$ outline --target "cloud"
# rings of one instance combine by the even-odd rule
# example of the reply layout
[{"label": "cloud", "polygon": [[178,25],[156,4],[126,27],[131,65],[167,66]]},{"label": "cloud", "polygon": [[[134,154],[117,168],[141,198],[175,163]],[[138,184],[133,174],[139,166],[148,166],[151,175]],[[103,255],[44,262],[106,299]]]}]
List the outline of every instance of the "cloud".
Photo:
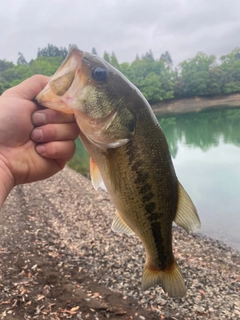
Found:
[{"label": "cloud", "polygon": [[138,52],[139,56],[152,48],[155,57],[159,58],[162,53],[168,50],[172,56],[174,62],[176,63],[195,56],[198,51],[202,51],[208,54],[222,55],[231,52],[235,47],[240,46],[239,42],[240,22],[238,15],[240,11],[240,2],[236,0],[225,1],[221,0],[214,0],[210,1],[204,0],[164,0],[160,1],[152,0],[111,0],[77,0],[9,0],[2,3],[0,9],[1,32],[0,43],[1,48],[0,59],[7,59],[11,61],[16,61],[18,51],[22,52],[28,61],[36,57],[38,48],[43,48],[49,43],[59,46],[68,47],[69,44],[76,43],[82,50],[91,51],[92,47],[96,47],[98,54],[103,55],[104,50],[110,52],[114,51],[120,62],[133,60]]}]

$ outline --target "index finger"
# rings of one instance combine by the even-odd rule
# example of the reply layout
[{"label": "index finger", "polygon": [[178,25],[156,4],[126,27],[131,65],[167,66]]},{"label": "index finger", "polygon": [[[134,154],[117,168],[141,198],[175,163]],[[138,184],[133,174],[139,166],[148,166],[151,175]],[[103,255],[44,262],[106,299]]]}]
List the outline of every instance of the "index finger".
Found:
[{"label": "index finger", "polygon": [[7,96],[16,97],[22,99],[29,100],[33,100],[37,95],[46,85],[49,82],[50,78],[46,76],[40,75],[35,75],[27,79],[18,85],[5,91],[2,95]]}]

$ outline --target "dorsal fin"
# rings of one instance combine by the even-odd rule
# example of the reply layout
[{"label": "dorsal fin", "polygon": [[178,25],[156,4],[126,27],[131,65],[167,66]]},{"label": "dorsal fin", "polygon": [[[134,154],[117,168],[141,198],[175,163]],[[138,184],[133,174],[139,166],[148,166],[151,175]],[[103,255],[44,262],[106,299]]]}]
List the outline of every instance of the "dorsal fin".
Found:
[{"label": "dorsal fin", "polygon": [[96,191],[98,189],[101,183],[103,183],[103,181],[99,170],[98,167],[93,158],[90,157],[90,173],[92,184]]},{"label": "dorsal fin", "polygon": [[189,233],[191,232],[195,232],[200,228],[201,224],[197,211],[192,201],[189,196],[180,183],[178,185],[178,203],[177,212],[174,220],[176,224],[183,228],[184,229]]},{"label": "dorsal fin", "polygon": [[116,214],[113,220],[112,227],[111,227],[114,232],[124,233],[128,235],[133,235],[134,233],[130,227],[125,223],[119,214],[117,210],[116,213]]}]

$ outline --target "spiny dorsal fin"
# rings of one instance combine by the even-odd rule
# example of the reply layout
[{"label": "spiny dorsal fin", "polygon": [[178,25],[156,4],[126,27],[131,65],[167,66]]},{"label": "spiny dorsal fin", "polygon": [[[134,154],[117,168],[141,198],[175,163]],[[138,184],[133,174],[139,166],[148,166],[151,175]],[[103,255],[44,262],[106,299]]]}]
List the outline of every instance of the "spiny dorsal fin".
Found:
[{"label": "spiny dorsal fin", "polygon": [[200,228],[201,224],[197,211],[192,201],[180,183],[177,185],[179,186],[178,191],[179,192],[178,197],[178,206],[176,215],[174,220],[176,224],[183,228],[184,229],[189,233],[190,232],[195,232]]},{"label": "spiny dorsal fin", "polygon": [[92,184],[95,190],[97,190],[99,187],[102,182],[103,184],[103,181],[99,170],[97,166],[97,165],[93,159],[93,158],[90,157],[90,173]]},{"label": "spiny dorsal fin", "polygon": [[145,266],[143,274],[142,283],[142,289],[145,290],[152,286],[159,284],[160,284],[165,292],[168,293],[169,297],[178,298],[184,297],[186,294],[186,289],[183,278],[180,271],[178,266],[175,260],[174,260],[173,264],[166,270],[155,270],[157,269],[151,270],[146,264]]},{"label": "spiny dorsal fin", "polygon": [[133,235],[134,233],[130,227],[126,224],[120,216],[117,210],[116,213],[116,214],[113,220],[112,227],[111,227],[114,232],[123,233],[127,234],[128,235]]}]

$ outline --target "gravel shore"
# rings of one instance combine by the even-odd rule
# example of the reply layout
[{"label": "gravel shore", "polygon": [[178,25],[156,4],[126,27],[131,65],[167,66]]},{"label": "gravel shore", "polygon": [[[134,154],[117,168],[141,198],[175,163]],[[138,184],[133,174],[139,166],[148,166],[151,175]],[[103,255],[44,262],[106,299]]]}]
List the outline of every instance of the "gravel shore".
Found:
[{"label": "gravel shore", "polygon": [[[111,231],[111,225],[115,210],[105,191],[96,192],[88,179],[66,167],[62,172],[47,180],[17,187],[12,192],[0,213],[0,319],[149,319],[240,319],[240,253],[220,242],[200,235],[189,235],[179,228],[174,227],[174,253],[187,285],[187,296],[183,299],[172,299],[167,297],[160,287],[151,288],[145,292],[141,292],[141,280],[145,257],[143,248],[137,237],[117,234]],[[60,284],[64,285],[64,290],[60,288]]]}]

